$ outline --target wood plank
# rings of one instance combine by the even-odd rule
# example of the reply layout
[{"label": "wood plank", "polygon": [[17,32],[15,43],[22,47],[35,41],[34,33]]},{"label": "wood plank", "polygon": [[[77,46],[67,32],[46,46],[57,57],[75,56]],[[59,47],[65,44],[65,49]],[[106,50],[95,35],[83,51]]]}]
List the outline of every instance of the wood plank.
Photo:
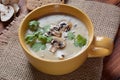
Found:
[{"label": "wood plank", "polygon": [[118,33],[115,40],[115,45],[112,55],[109,56],[104,59],[104,63],[103,74],[102,80],[118,80],[118,77],[120,80],[120,25],[119,28]]}]

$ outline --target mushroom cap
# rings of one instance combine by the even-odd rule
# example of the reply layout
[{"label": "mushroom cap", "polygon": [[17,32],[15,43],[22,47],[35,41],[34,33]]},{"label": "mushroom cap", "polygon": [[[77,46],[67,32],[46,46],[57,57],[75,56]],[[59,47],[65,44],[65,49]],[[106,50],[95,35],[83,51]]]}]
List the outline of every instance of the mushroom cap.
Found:
[{"label": "mushroom cap", "polygon": [[58,48],[64,48],[66,45],[66,41],[65,43],[64,39],[56,37],[53,37],[53,40],[51,42],[52,45]]},{"label": "mushroom cap", "polygon": [[7,21],[13,16],[14,12],[14,10],[12,6],[8,5],[9,6],[6,6],[2,9],[5,11],[1,12],[0,16],[1,14],[1,21],[5,22],[6,21]]},{"label": "mushroom cap", "polygon": [[4,5],[0,3],[0,16],[1,18],[1,13],[4,12],[5,5]]},{"label": "mushroom cap", "polygon": [[5,5],[4,5],[0,3],[0,12],[4,12]]},{"label": "mushroom cap", "polygon": [[14,10],[16,14],[20,9],[20,8],[17,3],[13,3],[15,4],[12,4],[12,6],[14,9]]},{"label": "mushroom cap", "polygon": [[1,0],[1,2],[5,5],[9,4],[9,0]]},{"label": "mushroom cap", "polygon": [[55,51],[56,53],[57,49],[61,49],[65,47],[66,46],[66,42],[61,38],[55,37],[54,36],[52,42],[51,40],[52,48],[51,46],[50,51],[54,53]]},{"label": "mushroom cap", "polygon": [[59,30],[59,26],[54,24],[51,24],[50,27],[50,29],[58,31]]}]

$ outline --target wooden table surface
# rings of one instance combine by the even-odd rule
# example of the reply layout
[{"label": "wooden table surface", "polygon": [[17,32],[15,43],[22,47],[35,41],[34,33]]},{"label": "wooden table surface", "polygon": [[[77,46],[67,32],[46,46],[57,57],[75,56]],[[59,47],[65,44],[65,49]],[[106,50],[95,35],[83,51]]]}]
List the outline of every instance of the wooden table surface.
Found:
[{"label": "wooden table surface", "polygon": [[[120,25],[119,28],[117,35],[116,36],[115,42],[114,40],[115,44],[114,42],[115,45],[112,55],[109,56],[104,59],[104,64],[103,73],[102,80],[120,80]],[[90,1],[96,1],[106,3],[115,5],[120,7],[120,0],[87,0]],[[6,29],[6,27],[5,29],[6,24],[9,24],[9,21],[8,23],[4,23],[0,22],[0,35],[2,31]],[[21,9],[21,11],[26,12],[25,8],[24,7],[26,6],[22,6]],[[25,5],[25,3],[23,4],[23,1],[25,0],[20,0],[20,4],[22,5]]]}]

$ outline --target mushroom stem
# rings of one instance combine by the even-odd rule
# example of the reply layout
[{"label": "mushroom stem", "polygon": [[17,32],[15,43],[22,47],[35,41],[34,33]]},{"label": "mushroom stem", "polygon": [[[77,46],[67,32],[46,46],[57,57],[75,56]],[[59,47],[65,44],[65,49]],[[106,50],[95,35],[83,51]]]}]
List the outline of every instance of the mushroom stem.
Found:
[{"label": "mushroom stem", "polygon": [[53,46],[50,48],[50,52],[55,53],[57,51],[57,47]]}]

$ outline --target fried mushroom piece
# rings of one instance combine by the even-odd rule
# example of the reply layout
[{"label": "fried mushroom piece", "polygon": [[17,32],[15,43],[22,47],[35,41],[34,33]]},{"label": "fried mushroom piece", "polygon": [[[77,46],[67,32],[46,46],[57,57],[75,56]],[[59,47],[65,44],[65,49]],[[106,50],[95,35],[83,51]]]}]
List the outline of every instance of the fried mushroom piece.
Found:
[{"label": "fried mushroom piece", "polygon": [[57,51],[57,49],[61,49],[65,47],[66,46],[66,42],[61,38],[55,37],[53,37],[53,40],[51,42],[52,47],[50,49],[51,52],[53,53]]}]

